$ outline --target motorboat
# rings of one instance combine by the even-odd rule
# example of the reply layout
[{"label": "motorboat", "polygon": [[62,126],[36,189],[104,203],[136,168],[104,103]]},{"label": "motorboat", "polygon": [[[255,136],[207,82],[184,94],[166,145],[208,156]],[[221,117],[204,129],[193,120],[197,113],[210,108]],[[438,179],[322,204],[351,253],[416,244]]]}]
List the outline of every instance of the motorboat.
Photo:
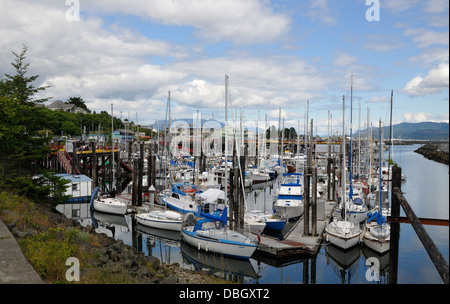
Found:
[{"label": "motorboat", "polygon": [[283,180],[282,180],[274,206],[275,210],[275,213],[282,215],[288,220],[302,216],[304,212],[303,194],[304,190],[303,185],[303,174],[299,173],[286,173],[282,175]]},{"label": "motorboat", "polygon": [[282,231],[285,226],[287,220],[283,218],[277,214],[269,213],[271,212],[266,212],[259,210],[253,210],[248,212],[244,215],[244,219],[246,218],[250,220],[253,219],[254,222],[261,222],[265,224],[265,227],[271,230],[278,231]]}]

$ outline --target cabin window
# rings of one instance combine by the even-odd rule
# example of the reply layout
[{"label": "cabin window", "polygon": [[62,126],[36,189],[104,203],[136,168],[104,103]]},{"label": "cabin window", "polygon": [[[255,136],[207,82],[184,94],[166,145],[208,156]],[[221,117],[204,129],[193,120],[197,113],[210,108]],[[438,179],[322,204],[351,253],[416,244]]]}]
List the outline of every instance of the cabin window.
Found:
[{"label": "cabin window", "polygon": [[172,197],[178,199],[179,199],[179,195],[175,193],[172,193]]},{"label": "cabin window", "polygon": [[72,191],[78,191],[79,189],[78,188],[79,184],[73,183],[72,186]]}]

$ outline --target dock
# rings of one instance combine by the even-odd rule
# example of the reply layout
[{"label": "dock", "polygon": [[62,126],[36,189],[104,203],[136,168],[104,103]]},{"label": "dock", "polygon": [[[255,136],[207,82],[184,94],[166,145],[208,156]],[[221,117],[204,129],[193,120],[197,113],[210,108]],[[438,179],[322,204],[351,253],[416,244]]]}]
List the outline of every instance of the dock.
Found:
[{"label": "dock", "polygon": [[[304,216],[302,216],[285,236],[283,240],[281,240],[265,235],[261,235],[261,240],[258,246],[260,253],[266,254],[276,258],[288,258],[297,255],[316,255],[318,252],[322,243],[325,228],[331,217],[334,209],[337,203],[334,201],[325,201],[324,215],[322,217],[318,216],[317,225],[317,235],[304,235]],[[312,221],[310,221],[310,232]],[[311,214],[311,207],[309,213]]]}]

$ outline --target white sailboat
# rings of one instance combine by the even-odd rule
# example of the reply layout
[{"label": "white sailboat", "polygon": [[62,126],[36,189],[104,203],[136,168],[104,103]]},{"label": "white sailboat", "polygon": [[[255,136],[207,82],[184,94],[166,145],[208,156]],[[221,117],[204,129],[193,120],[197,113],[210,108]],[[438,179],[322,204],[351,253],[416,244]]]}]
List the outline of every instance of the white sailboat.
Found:
[{"label": "white sailboat", "polygon": [[[347,214],[348,201],[345,199],[343,199],[344,219],[338,219],[334,217],[332,222],[327,225],[325,229],[326,235],[327,240],[331,243],[340,248],[346,250],[351,248],[359,243],[361,233],[361,229],[356,225],[352,222],[348,220],[348,212]],[[345,164],[345,157],[342,166],[342,197],[345,198],[346,194],[345,187],[346,183]],[[343,155],[345,156],[345,97],[343,97],[343,141],[342,145],[343,149]]]},{"label": "white sailboat", "polygon": [[128,211],[128,204],[123,201],[119,199],[114,197],[110,197],[98,196],[99,187],[97,187],[93,190],[90,201],[90,208],[101,212],[121,215],[125,215]]},{"label": "white sailboat", "polygon": [[[363,241],[364,245],[377,252],[383,254],[387,252],[390,248],[390,227],[388,223],[386,223],[385,216],[383,216],[383,211],[388,211],[385,209],[383,209],[382,192],[381,190],[379,193],[380,197],[379,198],[380,205],[378,210],[374,212],[371,216],[367,221],[365,231],[363,237]],[[380,148],[380,175],[382,169],[381,165],[382,161],[382,153]],[[379,123],[380,135],[381,140],[381,120]],[[381,188],[382,181],[380,178],[380,190]],[[373,220],[377,220],[374,222]]]},{"label": "white sailboat", "polygon": [[137,223],[148,227],[168,230],[177,231],[181,231],[183,222],[182,215],[176,212],[168,210],[162,211],[164,210],[154,210],[149,212],[136,214]]},{"label": "white sailboat", "polygon": [[205,218],[200,220],[193,226],[188,226],[182,229],[182,236],[185,241],[199,250],[203,250],[238,258],[245,259],[249,259],[257,248],[257,245],[252,241],[250,237],[240,233],[228,229],[226,225],[227,221],[227,209],[225,209],[220,217],[209,214],[201,214]]}]

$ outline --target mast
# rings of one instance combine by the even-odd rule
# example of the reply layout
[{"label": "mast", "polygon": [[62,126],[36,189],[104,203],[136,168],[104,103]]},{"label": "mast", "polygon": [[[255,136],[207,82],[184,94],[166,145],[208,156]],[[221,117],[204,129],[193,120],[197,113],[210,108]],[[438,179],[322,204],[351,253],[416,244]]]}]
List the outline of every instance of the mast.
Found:
[{"label": "mast", "polygon": [[228,77],[229,76],[225,75],[225,206],[227,206],[228,202],[228,130],[227,126],[228,120]]},{"label": "mast", "polygon": [[112,154],[112,189],[110,190],[114,190],[115,188],[115,164],[114,159],[115,161],[114,148],[114,133],[113,114],[113,105],[111,102],[111,129],[112,127],[111,136]]},{"label": "mast", "polygon": [[[391,162],[393,165],[393,130],[392,121],[393,103],[393,88],[391,91],[390,111],[390,146],[391,144],[389,151],[389,158],[388,156],[389,162]],[[389,179],[391,168],[390,164],[388,162],[388,181]],[[392,159],[391,156],[391,150],[392,152]]]},{"label": "mast", "polygon": [[344,211],[345,221],[347,218],[346,206],[345,197],[346,182],[345,165],[345,97],[343,94],[343,133],[342,148],[343,152],[342,165],[341,184],[342,190],[342,199]]},{"label": "mast", "polygon": [[352,111],[353,91],[353,75],[351,75],[351,98],[350,117],[350,137],[349,156],[349,199],[352,200],[353,193],[352,184]]},{"label": "mast", "polygon": [[381,123],[381,118],[379,121],[379,138],[380,142],[379,157],[379,177],[380,175],[379,182],[379,193],[380,207],[379,212],[381,216],[382,212],[382,172],[382,155],[381,142],[382,138]]}]

